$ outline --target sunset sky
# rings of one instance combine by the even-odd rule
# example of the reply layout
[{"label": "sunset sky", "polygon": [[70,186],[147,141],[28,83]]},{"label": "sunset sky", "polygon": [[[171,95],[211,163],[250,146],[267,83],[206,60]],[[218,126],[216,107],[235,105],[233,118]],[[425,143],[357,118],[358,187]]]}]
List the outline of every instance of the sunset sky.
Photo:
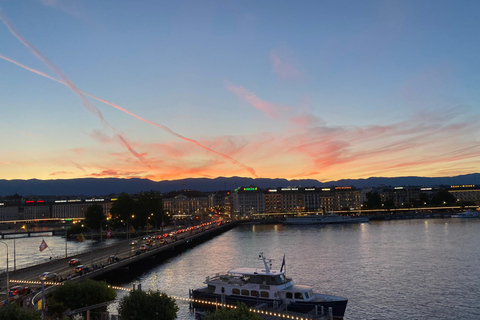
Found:
[{"label": "sunset sky", "polygon": [[75,0],[11,0],[0,2],[0,107],[1,127],[0,179],[64,179],[90,177],[148,178],[156,181],[201,177],[236,176],[265,178],[316,179],[323,182],[351,178],[418,176],[438,177],[480,172],[480,41],[480,1],[405,0],[399,1],[242,1]]}]

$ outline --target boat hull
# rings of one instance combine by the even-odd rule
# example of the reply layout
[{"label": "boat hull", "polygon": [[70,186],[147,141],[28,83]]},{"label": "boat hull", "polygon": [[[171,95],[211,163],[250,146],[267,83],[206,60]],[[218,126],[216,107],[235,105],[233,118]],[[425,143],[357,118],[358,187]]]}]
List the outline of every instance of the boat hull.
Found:
[{"label": "boat hull", "polygon": [[369,222],[369,217],[365,217],[353,218],[346,220],[340,220],[316,218],[305,218],[300,217],[296,218],[287,218],[284,223],[286,224],[307,225],[328,224],[339,224],[360,223]]},{"label": "boat hull", "polygon": [[[343,319],[348,299],[338,299],[340,300],[326,301],[319,301],[299,302],[293,303],[287,306],[286,310],[277,312],[288,312],[288,311],[300,313],[307,313],[313,311],[317,305],[318,312],[320,312],[323,305],[324,313],[328,315],[328,311],[331,306],[332,309],[333,317],[337,319]],[[275,309],[275,300],[245,296],[231,295],[225,295],[225,304],[236,305],[238,301],[243,303],[249,307],[252,307],[263,304],[268,308]],[[209,293],[201,289],[192,290],[192,299],[222,303],[222,298],[219,294]],[[202,309],[207,309],[216,308],[214,306],[203,303],[192,302],[194,307]],[[276,300],[279,304],[280,301]]]}]

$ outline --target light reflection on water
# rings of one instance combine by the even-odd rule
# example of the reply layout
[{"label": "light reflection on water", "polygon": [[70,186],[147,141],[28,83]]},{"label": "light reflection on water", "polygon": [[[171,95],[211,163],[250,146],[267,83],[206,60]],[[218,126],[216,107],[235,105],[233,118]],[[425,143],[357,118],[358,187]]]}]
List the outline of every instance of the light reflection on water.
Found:
[{"label": "light reflection on water", "polygon": [[[480,319],[480,219],[431,219],[377,222],[349,225],[301,226],[270,225],[240,226],[165,261],[134,279],[112,284],[128,287],[141,282],[143,289],[159,290],[174,296],[188,297],[188,290],[202,286],[206,276],[227,271],[236,267],[263,267],[258,258],[258,253],[263,251],[267,258],[274,258],[273,267],[279,269],[284,252],[286,254],[287,274],[298,284],[310,284],[316,291],[349,298],[346,314],[347,320],[366,319]],[[21,261],[43,254],[48,259],[50,252],[38,253],[41,237],[17,240],[17,258]],[[55,254],[64,255],[64,239],[57,237],[44,237]],[[185,302],[179,302],[180,310],[177,319],[193,319]],[[89,243],[68,242],[68,250],[88,250]],[[5,247],[0,245],[0,269],[4,268]],[[7,240],[12,257],[13,240]],[[110,310],[116,313],[116,305],[111,305]],[[128,293],[118,292],[119,298]]]},{"label": "light reflection on water", "polygon": [[[264,251],[267,258],[273,258],[273,268],[279,268],[285,252],[287,262],[287,274],[298,284],[310,284],[316,291],[349,298],[346,315],[347,320],[358,319],[480,319],[480,245],[480,219],[466,221],[457,219],[432,219],[430,220],[405,220],[346,225],[308,226],[263,225],[238,227],[207,242],[197,246],[178,256],[168,259],[161,265],[143,274],[133,281],[121,285],[130,287],[135,283],[142,283],[143,289],[160,290],[174,296],[188,297],[188,289],[202,286],[206,276],[238,267],[263,267],[257,253]],[[192,319],[187,304],[180,302],[179,319]]]}]

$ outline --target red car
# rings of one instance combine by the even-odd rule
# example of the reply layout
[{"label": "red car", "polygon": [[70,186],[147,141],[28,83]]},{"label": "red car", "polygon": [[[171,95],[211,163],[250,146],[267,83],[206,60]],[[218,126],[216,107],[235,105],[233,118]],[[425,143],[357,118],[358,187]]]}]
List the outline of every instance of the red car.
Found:
[{"label": "red car", "polygon": [[81,260],[77,258],[72,258],[74,259],[69,260],[69,262],[68,262],[70,266],[75,266],[80,264],[81,262]]},{"label": "red car", "polygon": [[31,289],[27,287],[23,286],[15,286],[11,288],[10,287],[9,294],[10,297],[15,296],[19,296],[25,294],[27,294],[31,292]]}]

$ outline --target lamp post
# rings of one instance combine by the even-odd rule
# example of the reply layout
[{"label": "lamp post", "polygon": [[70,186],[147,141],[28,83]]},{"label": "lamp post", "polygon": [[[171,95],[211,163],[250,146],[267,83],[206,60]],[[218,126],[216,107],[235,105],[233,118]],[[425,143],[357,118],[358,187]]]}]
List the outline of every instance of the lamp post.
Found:
[{"label": "lamp post", "polygon": [[91,267],[93,270],[93,230],[90,228],[83,225],[81,226],[90,230],[91,238]]},{"label": "lamp post", "polygon": [[6,244],[5,245],[7,249],[6,261],[7,265],[6,270],[6,282],[7,294],[7,298],[8,300],[9,290],[9,280],[8,263],[8,246],[6,242],[0,241],[0,243]]},{"label": "lamp post", "polygon": [[[149,221],[150,219],[153,220],[154,220],[155,224],[155,236],[157,232],[157,223],[156,219],[155,219],[152,217],[151,217],[153,214],[153,212],[149,218],[148,216]],[[148,226],[147,227],[148,229]]]}]

